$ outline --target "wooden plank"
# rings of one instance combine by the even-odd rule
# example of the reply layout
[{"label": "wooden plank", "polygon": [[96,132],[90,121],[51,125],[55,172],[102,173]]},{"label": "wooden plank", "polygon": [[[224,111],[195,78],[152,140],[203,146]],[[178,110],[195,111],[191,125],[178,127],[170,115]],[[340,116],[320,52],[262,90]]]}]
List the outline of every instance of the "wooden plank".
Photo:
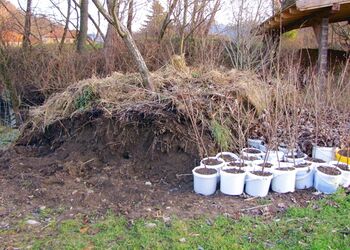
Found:
[{"label": "wooden plank", "polygon": [[298,10],[303,11],[308,10],[321,8],[333,6],[331,5],[336,4],[341,4],[350,3],[350,0],[297,0],[296,2],[296,6]]}]

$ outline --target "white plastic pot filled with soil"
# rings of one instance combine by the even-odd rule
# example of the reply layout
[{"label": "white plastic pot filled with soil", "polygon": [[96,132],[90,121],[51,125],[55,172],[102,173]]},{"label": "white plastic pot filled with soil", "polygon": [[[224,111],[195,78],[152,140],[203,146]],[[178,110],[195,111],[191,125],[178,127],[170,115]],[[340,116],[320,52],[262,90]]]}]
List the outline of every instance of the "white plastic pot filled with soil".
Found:
[{"label": "white plastic pot filled with soil", "polygon": [[341,182],[342,178],[341,171],[338,169],[334,167],[327,165],[317,166],[316,169],[314,181],[314,185],[315,189],[326,194],[330,194],[336,192]]},{"label": "white plastic pot filled with soil", "polygon": [[267,151],[266,154],[266,160],[269,162],[275,163],[283,160],[284,154],[284,152],[280,151]]},{"label": "white plastic pot filled with soil", "polygon": [[311,163],[314,168],[316,168],[318,166],[326,164],[326,161],[325,161],[321,159],[311,157],[307,157],[306,159],[305,157],[305,162],[307,163]]},{"label": "white plastic pot filled with soil", "polygon": [[314,177],[313,164],[309,162],[305,162],[297,165],[295,165],[296,173],[295,189],[307,189],[313,187],[314,181]]},{"label": "white plastic pot filled with soil", "polygon": [[192,170],[193,175],[194,189],[195,193],[201,194],[206,196],[214,194],[216,192],[217,182],[217,170],[213,168],[207,168],[203,167],[199,166],[201,167],[197,167]]},{"label": "white plastic pot filled with soil", "polygon": [[268,193],[273,175],[273,174],[267,171],[251,171],[247,173],[245,188],[245,193],[246,193],[251,196],[256,197],[265,197]]},{"label": "white plastic pot filled with soil", "polygon": [[253,167],[255,164],[255,162],[260,161],[261,161],[261,158],[260,157],[252,156],[241,156],[239,160],[241,162],[250,166],[251,167]]},{"label": "white plastic pot filled with soil", "polygon": [[337,168],[341,171],[341,176],[342,176],[340,185],[342,185],[344,187],[349,187],[350,185],[350,165],[337,161],[332,161],[328,164],[330,164]]},{"label": "white plastic pot filled with soil", "polygon": [[238,161],[234,161],[236,162],[230,162],[225,165],[228,167],[235,167],[233,168],[241,169],[245,171],[249,171],[252,170],[252,167],[248,164],[244,162]]},{"label": "white plastic pot filled with soil", "polygon": [[315,145],[314,144],[312,152],[312,156],[313,158],[317,158],[326,161],[324,162],[328,162],[331,161],[335,159],[335,148],[333,147],[323,147]]},{"label": "white plastic pot filled with soil", "polygon": [[233,162],[238,160],[240,158],[237,155],[231,152],[221,152],[216,155],[216,158],[221,158],[219,159],[225,160],[223,161],[227,163],[229,162]]},{"label": "white plastic pot filled with soil", "polygon": [[276,192],[279,193],[283,193],[294,192],[295,190],[296,173],[296,169],[293,167],[279,167],[281,168],[277,168],[273,169],[273,176],[271,184],[271,189]]},{"label": "white plastic pot filled with soil", "polygon": [[256,170],[267,170],[271,172],[272,169],[275,168],[275,164],[274,164],[271,162],[266,161],[262,160],[257,160],[259,161],[254,161],[253,165],[253,169]]},{"label": "white plastic pot filled with soil", "polygon": [[263,153],[260,149],[252,148],[245,148],[241,151],[241,155],[247,157],[254,157],[262,159],[264,155],[264,151]]},{"label": "white plastic pot filled with soil", "polygon": [[294,167],[294,163],[285,161],[284,159],[283,161],[275,163],[274,164],[275,167],[277,168],[281,168]]},{"label": "white plastic pot filled with soil", "polygon": [[307,155],[301,152],[296,152],[298,153],[290,153],[286,155],[284,156],[286,157],[284,157],[287,162],[290,162],[296,165],[300,164],[305,162],[305,160],[307,157]]},{"label": "white plastic pot filled with soil", "polygon": [[244,170],[234,167],[225,167],[221,170],[220,179],[220,191],[225,194],[230,195],[241,195],[243,192],[245,180],[246,173]]},{"label": "white plastic pot filled with soil", "polygon": [[225,164],[224,160],[216,157],[209,157],[202,159],[200,163],[200,166],[208,168],[212,168],[217,170],[217,180],[219,183],[220,177],[220,172],[221,168],[225,166]]}]

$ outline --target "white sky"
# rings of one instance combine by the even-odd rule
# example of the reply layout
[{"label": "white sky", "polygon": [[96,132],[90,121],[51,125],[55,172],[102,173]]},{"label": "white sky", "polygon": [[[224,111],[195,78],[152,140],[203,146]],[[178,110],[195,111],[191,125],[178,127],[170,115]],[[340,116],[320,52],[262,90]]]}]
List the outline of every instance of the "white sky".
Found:
[{"label": "white sky", "polygon": [[[56,20],[63,22],[64,19],[58,10],[53,6],[52,1],[59,6],[61,11],[66,15],[67,9],[67,5],[65,0],[33,0],[33,9],[36,14],[43,14],[50,17],[54,18]],[[237,11],[237,7],[241,0],[223,0],[223,6],[216,16],[216,22],[222,24],[226,25],[232,23],[235,18]],[[136,0],[136,14],[133,25],[133,30],[136,31],[140,29],[144,23],[148,14],[149,14],[151,10],[152,0]],[[260,0],[244,0],[245,10],[250,9],[256,9],[258,4],[256,3]],[[89,13],[97,22],[98,20],[97,10],[92,1],[89,1]],[[22,7],[22,9],[26,9],[26,0],[8,0],[12,3],[18,8]],[[100,26],[101,30],[105,32],[107,28],[107,22],[101,16]],[[76,15],[74,9],[72,8],[71,21],[76,24]],[[89,33],[97,33],[92,23],[89,23]],[[265,5],[271,1],[261,0]],[[166,0],[161,0],[161,3],[165,5]],[[72,2],[72,7],[75,6]],[[79,0],[76,2],[80,2]]]}]

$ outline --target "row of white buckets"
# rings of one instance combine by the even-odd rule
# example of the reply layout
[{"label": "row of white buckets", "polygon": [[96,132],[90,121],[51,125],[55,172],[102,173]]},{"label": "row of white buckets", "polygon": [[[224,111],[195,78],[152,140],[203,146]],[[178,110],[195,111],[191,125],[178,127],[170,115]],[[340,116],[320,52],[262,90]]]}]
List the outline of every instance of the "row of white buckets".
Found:
[{"label": "row of white buckets", "polygon": [[[204,167],[203,165],[193,169],[194,183],[194,191],[199,194],[208,195],[214,194],[217,189],[217,184],[220,183],[220,191],[225,194],[230,195],[240,195],[244,192],[249,195],[257,197],[263,197],[267,195],[270,189],[275,192],[282,193],[294,192],[297,189],[306,189],[314,187],[319,191],[327,194],[334,193],[340,185],[345,187],[350,185],[350,171],[342,171],[336,168],[339,173],[338,175],[328,175],[320,171],[317,167],[324,166],[335,168],[332,164],[336,164],[336,162],[322,163],[306,163],[305,167],[294,168],[292,163],[279,163],[280,168],[275,167],[269,169],[265,168],[264,175],[256,175],[254,171],[261,170],[257,165],[240,169],[237,167],[231,167],[223,161],[211,170],[215,169],[214,173],[204,175],[195,171]],[[232,169],[236,173],[231,173]]]}]

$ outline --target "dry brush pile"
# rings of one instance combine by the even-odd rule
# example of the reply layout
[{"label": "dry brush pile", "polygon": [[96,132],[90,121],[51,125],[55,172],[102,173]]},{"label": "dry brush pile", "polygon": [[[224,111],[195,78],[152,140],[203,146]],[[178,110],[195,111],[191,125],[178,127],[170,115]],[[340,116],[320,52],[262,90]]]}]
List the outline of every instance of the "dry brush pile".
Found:
[{"label": "dry brush pile", "polygon": [[[332,123],[325,121],[315,122],[312,109],[305,106],[299,99],[303,97],[300,91],[290,84],[282,84],[274,80],[265,83],[256,75],[250,72],[244,72],[233,70],[205,72],[199,69],[195,70],[177,70],[172,66],[167,66],[151,74],[152,80],[157,89],[154,93],[143,88],[141,78],[136,74],[123,74],[115,73],[104,79],[93,78],[81,81],[68,87],[65,91],[56,94],[49,98],[44,105],[31,110],[29,120],[22,129],[22,135],[17,144],[24,145],[52,145],[54,140],[68,140],[81,131],[82,127],[102,117],[117,122],[117,129],[113,133],[121,135],[121,141],[130,137],[130,132],[123,134],[127,126],[131,124],[140,127],[151,126],[155,137],[167,134],[168,141],[164,143],[167,147],[171,147],[171,142],[175,137],[185,145],[182,149],[195,145],[196,156],[201,157],[212,154],[220,150],[235,150],[244,146],[247,136],[263,137],[268,140],[275,136],[280,142],[290,140],[293,135],[301,146],[316,137],[315,126],[320,127],[322,131],[317,136],[332,136],[332,143],[339,143],[344,132],[341,128],[344,122]],[[277,115],[272,119],[266,118],[275,110]],[[269,129],[274,121],[277,125],[275,129]],[[282,99],[283,103],[276,111],[278,102]],[[79,126],[75,125],[77,119],[81,119]],[[292,97],[298,95],[298,100]],[[156,144],[153,149],[158,148]]]}]

